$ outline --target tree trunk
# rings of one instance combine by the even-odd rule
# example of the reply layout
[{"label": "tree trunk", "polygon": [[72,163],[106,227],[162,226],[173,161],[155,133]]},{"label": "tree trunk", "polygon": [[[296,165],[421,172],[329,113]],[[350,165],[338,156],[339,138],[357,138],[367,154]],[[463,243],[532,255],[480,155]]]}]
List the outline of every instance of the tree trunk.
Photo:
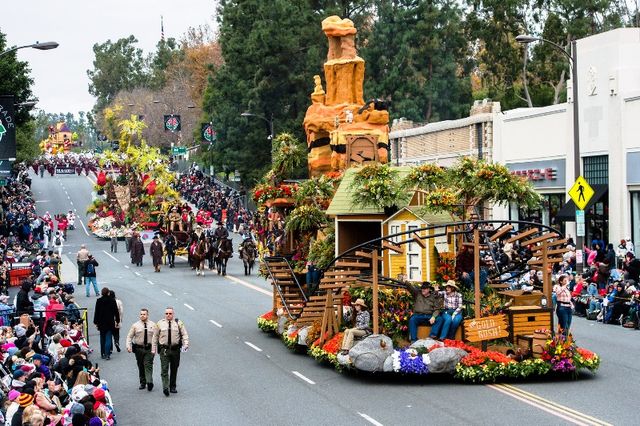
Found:
[{"label": "tree trunk", "polygon": [[561,74],[560,78],[557,84],[555,85],[551,84],[554,88],[554,99],[553,104],[555,105],[559,103],[559,97],[562,89],[565,83],[565,70],[563,70]]},{"label": "tree trunk", "polygon": [[525,97],[525,101],[526,101],[529,108],[533,107],[530,95],[528,88],[527,71],[528,53],[528,49],[525,45],[525,49],[523,63],[523,71],[522,69],[523,77],[523,82]]}]

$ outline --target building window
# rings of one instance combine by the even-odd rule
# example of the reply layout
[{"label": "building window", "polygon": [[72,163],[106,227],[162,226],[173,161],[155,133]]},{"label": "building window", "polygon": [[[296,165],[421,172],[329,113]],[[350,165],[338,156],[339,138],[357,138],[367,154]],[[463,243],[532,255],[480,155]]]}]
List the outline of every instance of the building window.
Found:
[{"label": "building window", "polygon": [[[393,235],[401,232],[401,228],[400,224],[390,224],[389,229],[389,235]],[[390,240],[391,242],[398,244],[402,242],[402,240],[401,236],[391,237]]]},{"label": "building window", "polygon": [[[640,192],[631,192],[631,225],[632,233],[631,237],[635,249],[635,253],[640,253]],[[626,238],[630,236],[625,236]]]},{"label": "building window", "polygon": [[584,176],[588,183],[592,185],[597,184],[608,185],[608,155],[603,155],[601,156],[592,156],[583,158],[584,172]]}]

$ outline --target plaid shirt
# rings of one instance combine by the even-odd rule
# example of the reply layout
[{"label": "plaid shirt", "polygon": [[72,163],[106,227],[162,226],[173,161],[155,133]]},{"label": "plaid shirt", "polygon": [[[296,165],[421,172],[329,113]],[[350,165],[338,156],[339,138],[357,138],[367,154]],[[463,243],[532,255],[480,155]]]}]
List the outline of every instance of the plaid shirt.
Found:
[{"label": "plaid shirt", "polygon": [[558,303],[565,304],[565,305],[570,304],[571,304],[571,294],[567,286],[564,286],[556,285],[553,290],[556,295],[556,299]]},{"label": "plaid shirt", "polygon": [[454,291],[450,293],[443,292],[444,300],[444,310],[455,310],[456,312],[460,312],[463,306],[463,301],[461,293]]}]

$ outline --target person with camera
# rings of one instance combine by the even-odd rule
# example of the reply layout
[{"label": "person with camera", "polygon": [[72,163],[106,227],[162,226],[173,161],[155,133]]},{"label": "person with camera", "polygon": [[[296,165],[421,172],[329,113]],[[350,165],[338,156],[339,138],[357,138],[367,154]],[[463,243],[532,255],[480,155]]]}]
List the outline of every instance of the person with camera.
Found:
[{"label": "person with camera", "polygon": [[139,389],[141,390],[147,388],[150,392],[153,388],[153,363],[155,354],[152,351],[152,347],[153,335],[156,325],[153,321],[149,320],[149,313],[147,308],[141,308],[139,315],[139,320],[132,325],[127,335],[126,342],[126,348],[129,353],[134,353],[136,360],[138,371],[140,384]]}]

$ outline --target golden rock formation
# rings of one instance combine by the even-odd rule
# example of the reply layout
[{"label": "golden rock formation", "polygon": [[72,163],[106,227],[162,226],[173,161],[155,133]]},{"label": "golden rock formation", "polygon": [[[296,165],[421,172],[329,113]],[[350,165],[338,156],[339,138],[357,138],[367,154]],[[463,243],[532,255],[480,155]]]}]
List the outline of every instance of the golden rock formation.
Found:
[{"label": "golden rock formation", "polygon": [[314,76],[314,91],[311,95],[312,103],[305,114],[304,125],[309,149],[308,160],[310,177],[334,171],[341,171],[351,165],[371,161],[387,162],[388,126],[389,117],[385,107],[381,102],[370,102],[365,105],[363,97],[363,87],[365,67],[365,61],[357,55],[355,44],[356,28],[351,20],[332,16],[322,21],[322,28],[328,39],[329,47],[327,60],[324,65],[326,92],[322,86],[320,76]]}]

